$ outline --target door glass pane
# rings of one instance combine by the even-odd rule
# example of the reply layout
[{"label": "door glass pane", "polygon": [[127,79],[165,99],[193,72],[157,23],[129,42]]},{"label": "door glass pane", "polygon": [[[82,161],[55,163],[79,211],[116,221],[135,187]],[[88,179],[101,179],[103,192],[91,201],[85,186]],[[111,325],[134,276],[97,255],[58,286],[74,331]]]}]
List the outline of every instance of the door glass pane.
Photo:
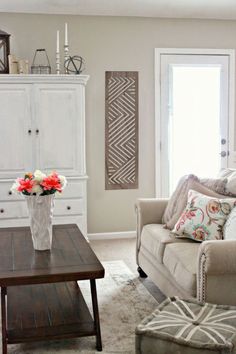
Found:
[{"label": "door glass pane", "polygon": [[180,177],[186,174],[192,173],[198,176],[216,177],[220,167],[220,88],[221,66],[185,66],[172,65],[172,84],[170,84],[170,120],[169,131],[170,185],[170,193],[172,193]]}]

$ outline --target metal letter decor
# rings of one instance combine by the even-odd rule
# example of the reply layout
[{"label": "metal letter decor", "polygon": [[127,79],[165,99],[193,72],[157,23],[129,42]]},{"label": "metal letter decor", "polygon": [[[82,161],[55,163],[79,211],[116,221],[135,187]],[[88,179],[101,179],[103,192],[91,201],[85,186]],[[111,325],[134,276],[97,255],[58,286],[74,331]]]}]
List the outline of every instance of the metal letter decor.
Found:
[{"label": "metal letter decor", "polygon": [[111,71],[113,72],[106,72],[105,111],[105,117],[106,121],[105,130],[105,170],[105,184],[107,190],[116,189],[133,189],[138,188],[138,72]]}]

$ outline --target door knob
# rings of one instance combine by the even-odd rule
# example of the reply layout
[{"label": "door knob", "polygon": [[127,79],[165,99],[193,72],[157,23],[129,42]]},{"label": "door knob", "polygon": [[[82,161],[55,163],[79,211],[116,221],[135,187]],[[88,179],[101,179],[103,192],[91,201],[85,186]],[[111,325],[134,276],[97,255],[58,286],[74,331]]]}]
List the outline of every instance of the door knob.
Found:
[{"label": "door knob", "polygon": [[225,151],[221,151],[220,153],[221,157],[226,157],[227,153]]},{"label": "door knob", "polygon": [[222,138],[221,141],[222,146],[223,145],[226,144],[226,139]]}]

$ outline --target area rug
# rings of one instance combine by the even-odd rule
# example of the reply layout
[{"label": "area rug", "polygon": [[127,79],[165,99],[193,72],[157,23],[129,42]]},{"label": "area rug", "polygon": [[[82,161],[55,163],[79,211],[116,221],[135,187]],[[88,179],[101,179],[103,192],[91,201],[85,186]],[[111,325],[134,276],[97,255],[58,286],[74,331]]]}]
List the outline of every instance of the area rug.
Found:
[{"label": "area rug", "polygon": [[[138,275],[131,272],[131,271],[123,261],[113,261],[111,262],[102,262],[105,269],[105,278],[97,281],[97,288],[103,347],[102,354],[117,354],[115,353],[130,354],[135,353],[135,337],[134,333],[136,325],[138,324],[157,307],[158,303],[138,279]],[[8,354],[59,354],[93,354],[98,353],[95,348],[95,337],[87,337],[73,339],[21,344],[8,346]],[[91,310],[91,301],[89,281],[80,281],[79,284],[88,305]]]}]

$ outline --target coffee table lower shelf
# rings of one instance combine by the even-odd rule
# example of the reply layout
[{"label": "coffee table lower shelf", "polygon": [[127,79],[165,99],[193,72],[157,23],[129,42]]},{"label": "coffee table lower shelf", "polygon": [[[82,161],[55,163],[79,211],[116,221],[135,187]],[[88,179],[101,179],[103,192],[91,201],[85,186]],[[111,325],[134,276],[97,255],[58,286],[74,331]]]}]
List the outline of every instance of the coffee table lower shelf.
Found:
[{"label": "coffee table lower shelf", "polygon": [[7,321],[6,336],[7,344],[35,341],[77,337],[86,336],[97,336],[96,325],[92,317],[80,290],[76,282],[66,282],[62,283],[55,283],[34,285],[12,286],[7,288]]}]

